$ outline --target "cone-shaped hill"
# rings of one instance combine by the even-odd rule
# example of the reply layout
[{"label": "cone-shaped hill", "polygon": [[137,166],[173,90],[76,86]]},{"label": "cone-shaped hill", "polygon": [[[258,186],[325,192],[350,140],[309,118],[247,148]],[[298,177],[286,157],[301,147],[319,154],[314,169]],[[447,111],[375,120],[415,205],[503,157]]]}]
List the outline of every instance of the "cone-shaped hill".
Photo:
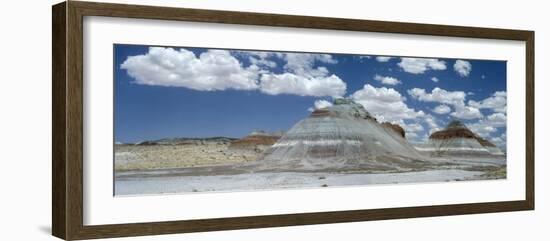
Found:
[{"label": "cone-shaped hill", "polygon": [[419,167],[426,158],[421,154],[403,138],[404,133],[396,127],[388,124],[384,125],[380,124],[363,106],[348,99],[336,99],[331,107],[314,110],[310,116],[298,122],[264,153],[265,155],[261,161],[270,167],[277,169],[300,170],[397,170]]},{"label": "cone-shaped hill", "polygon": [[422,151],[429,152],[433,155],[448,156],[474,156],[479,155],[483,156],[492,155],[501,155],[503,154],[498,147],[497,147],[492,143],[482,138],[468,128],[461,122],[457,120],[454,120],[449,123],[445,129],[432,133],[429,138],[429,142],[424,146],[416,148]]}]

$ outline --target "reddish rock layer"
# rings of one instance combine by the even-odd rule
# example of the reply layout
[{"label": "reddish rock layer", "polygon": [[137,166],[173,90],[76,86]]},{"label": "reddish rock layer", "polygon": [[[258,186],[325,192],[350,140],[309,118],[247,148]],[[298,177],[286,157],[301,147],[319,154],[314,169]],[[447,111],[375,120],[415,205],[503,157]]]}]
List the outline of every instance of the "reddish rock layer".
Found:
[{"label": "reddish rock layer", "polygon": [[452,129],[447,129],[435,132],[431,134],[429,138],[432,139],[440,139],[461,138],[475,138],[476,136],[473,132],[466,128],[450,128]]},{"label": "reddish rock layer", "polygon": [[250,135],[238,140],[236,140],[231,142],[230,147],[244,147],[248,146],[265,145],[273,145],[280,137],[281,136],[267,135]]},{"label": "reddish rock layer", "polygon": [[472,138],[477,140],[482,146],[491,147],[497,147],[489,141],[482,138],[474,133],[465,126],[462,122],[456,120],[451,122],[450,122],[446,129],[440,131],[434,132],[431,136],[430,134],[430,139],[439,139],[462,138]]},{"label": "reddish rock layer", "polygon": [[394,124],[387,122],[383,122],[382,125],[386,128],[390,129],[394,131],[400,135],[404,138],[405,138],[405,130],[400,126],[396,124]]},{"label": "reddish rock layer", "polygon": [[310,116],[313,117],[323,117],[330,116],[334,116],[336,115],[332,112],[328,110],[324,109],[317,109],[313,111]]}]

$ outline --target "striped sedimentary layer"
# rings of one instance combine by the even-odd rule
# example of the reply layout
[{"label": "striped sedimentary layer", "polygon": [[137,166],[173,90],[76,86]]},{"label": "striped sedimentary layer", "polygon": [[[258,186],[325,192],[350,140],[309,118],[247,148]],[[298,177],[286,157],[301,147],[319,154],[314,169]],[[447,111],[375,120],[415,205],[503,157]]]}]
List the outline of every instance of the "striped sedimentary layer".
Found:
[{"label": "striped sedimentary layer", "polygon": [[505,155],[505,153],[499,148],[495,146],[491,147],[492,146],[486,146],[488,147],[484,147],[493,155]]},{"label": "striped sedimentary layer", "polygon": [[333,169],[337,170],[370,168],[371,169],[396,169],[405,168],[415,165],[415,160],[426,159],[404,139],[400,133],[391,128],[385,127],[376,121],[361,105],[348,100],[335,100],[334,106],[313,111],[309,117],[298,122],[270,148],[265,152],[265,156],[262,161],[273,168],[308,170]]},{"label": "striped sedimentary layer", "polygon": [[480,137],[469,129],[461,122],[456,120],[449,123],[447,127],[443,130],[435,132],[430,135],[428,143],[415,145],[415,148],[421,152],[438,156],[480,156],[503,155],[502,151],[492,143]]},{"label": "striped sedimentary layer", "polygon": [[430,141],[431,147],[424,149],[424,151],[427,151],[442,155],[458,155],[462,156],[467,155],[487,155],[491,153],[475,139],[471,138],[457,137],[458,138],[440,139],[431,139]]}]

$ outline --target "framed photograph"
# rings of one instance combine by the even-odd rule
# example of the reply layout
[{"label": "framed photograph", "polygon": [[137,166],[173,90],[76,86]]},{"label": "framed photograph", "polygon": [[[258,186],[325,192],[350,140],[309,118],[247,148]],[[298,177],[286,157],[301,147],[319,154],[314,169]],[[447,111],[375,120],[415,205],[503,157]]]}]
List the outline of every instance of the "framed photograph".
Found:
[{"label": "framed photograph", "polygon": [[69,240],[361,221],[528,210],[534,210],[534,32],[530,31],[238,12],[68,1],[53,6],[53,136],[52,225],[53,235]]}]

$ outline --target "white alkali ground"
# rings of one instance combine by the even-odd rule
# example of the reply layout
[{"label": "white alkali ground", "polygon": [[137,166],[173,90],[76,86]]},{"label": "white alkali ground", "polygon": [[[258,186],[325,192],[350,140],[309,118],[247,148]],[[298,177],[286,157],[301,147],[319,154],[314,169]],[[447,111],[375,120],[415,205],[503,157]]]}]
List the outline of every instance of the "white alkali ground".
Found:
[{"label": "white alkali ground", "polygon": [[260,173],[229,175],[205,176],[186,176],[164,177],[130,178],[122,178],[116,180],[115,195],[169,194],[174,193],[211,192],[265,190],[285,188],[318,188],[357,185],[387,184],[410,183],[443,182],[462,180],[472,178],[484,172],[457,170],[432,170],[432,171],[397,173],[373,174],[346,174],[324,173],[299,173],[291,172],[269,173]]}]

